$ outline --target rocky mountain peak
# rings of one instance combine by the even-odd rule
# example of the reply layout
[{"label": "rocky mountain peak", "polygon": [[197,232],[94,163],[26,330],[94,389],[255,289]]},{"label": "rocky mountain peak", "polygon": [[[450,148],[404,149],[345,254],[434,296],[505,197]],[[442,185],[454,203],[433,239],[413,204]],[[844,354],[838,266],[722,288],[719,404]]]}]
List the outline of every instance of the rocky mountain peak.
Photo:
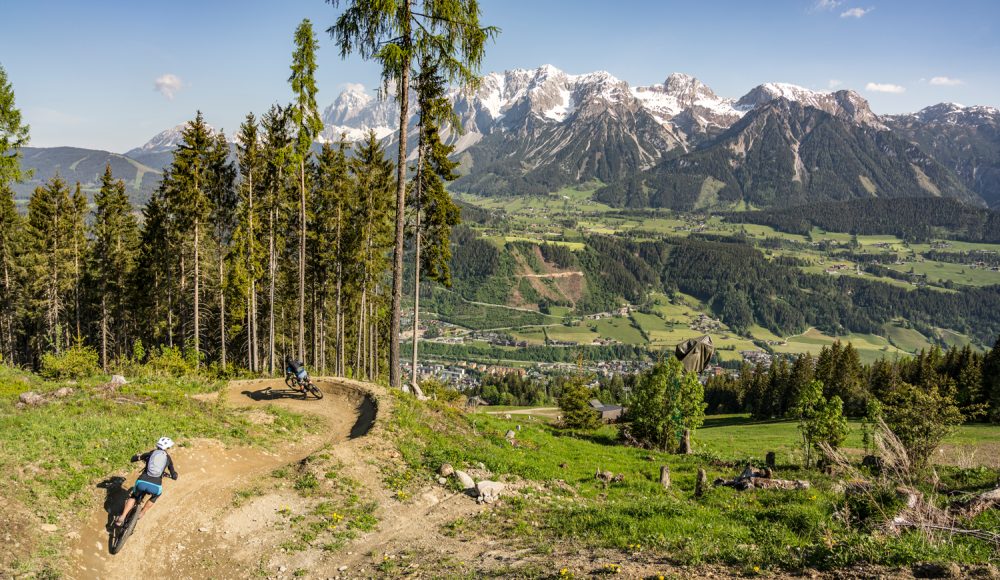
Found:
[{"label": "rocky mountain peak", "polygon": [[1000,124],[1000,112],[997,108],[985,106],[971,106],[967,107],[956,103],[946,102],[926,107],[918,112],[900,115],[891,115],[890,118],[907,118],[926,123],[936,123],[969,126],[978,126],[983,124],[996,125]]}]

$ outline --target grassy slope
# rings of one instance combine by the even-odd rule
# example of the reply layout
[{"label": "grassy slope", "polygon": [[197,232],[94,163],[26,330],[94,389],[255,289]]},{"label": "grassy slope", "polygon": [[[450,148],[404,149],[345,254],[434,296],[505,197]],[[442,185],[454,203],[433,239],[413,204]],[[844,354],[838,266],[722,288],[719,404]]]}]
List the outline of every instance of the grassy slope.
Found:
[{"label": "grassy slope", "polygon": [[[857,533],[832,515],[844,499],[833,490],[833,479],[789,463],[787,454],[779,454],[778,476],[812,480],[814,488],[805,492],[738,492],[725,488],[714,489],[700,499],[692,493],[696,469],[705,468],[710,481],[716,477],[732,477],[740,468],[713,468],[708,459],[762,458],[767,451],[792,448],[797,432],[789,422],[752,423],[744,417],[712,417],[695,436],[700,454],[685,456],[667,455],[616,445],[616,430],[609,426],[592,433],[572,433],[515,414],[511,420],[480,414],[471,417],[441,405],[400,399],[395,407],[394,428],[403,457],[415,471],[430,475],[445,461],[456,466],[481,462],[498,477],[524,478],[547,487],[542,493],[505,498],[495,518],[485,517],[445,525],[444,534],[473,537],[503,537],[538,551],[553,542],[568,541],[622,551],[623,555],[649,551],[650,556],[677,563],[721,562],[764,571],[778,567],[837,566],[860,561],[896,565],[922,560],[986,561],[992,553],[986,545],[961,539],[930,545],[913,533],[900,537]],[[604,489],[592,475],[598,468],[624,474],[624,481]],[[660,465],[670,465],[672,486],[668,491],[658,485]],[[985,527],[1000,525],[996,513],[981,516],[973,525]],[[519,424],[518,447],[512,447],[501,434]],[[959,471],[940,467],[941,478],[953,484]],[[981,474],[967,489],[990,484],[992,474]],[[559,484],[562,479],[579,493],[577,500]],[[471,434],[473,417],[479,437]]]},{"label": "grassy slope", "polygon": [[[55,523],[85,517],[96,498],[93,485],[102,479],[120,474],[130,466],[129,459],[137,450],[150,448],[158,437],[169,436],[182,447],[192,438],[215,438],[227,444],[269,446],[311,424],[301,417],[271,406],[265,410],[276,419],[270,424],[252,424],[245,415],[218,403],[201,402],[191,397],[197,394],[215,392],[223,386],[221,382],[167,379],[140,379],[107,396],[96,388],[109,378],[97,377],[73,386],[77,392],[63,399],[52,399],[51,392],[66,385],[46,382],[36,376],[0,366],[0,503],[8,501],[21,506],[33,533],[40,523]],[[64,537],[58,535],[45,538],[47,548],[32,554],[14,550],[7,555],[23,568],[40,567],[60,560],[65,554]],[[44,406],[19,410],[14,408],[19,394],[31,390],[53,400]],[[0,555],[0,570],[9,563]]]}]

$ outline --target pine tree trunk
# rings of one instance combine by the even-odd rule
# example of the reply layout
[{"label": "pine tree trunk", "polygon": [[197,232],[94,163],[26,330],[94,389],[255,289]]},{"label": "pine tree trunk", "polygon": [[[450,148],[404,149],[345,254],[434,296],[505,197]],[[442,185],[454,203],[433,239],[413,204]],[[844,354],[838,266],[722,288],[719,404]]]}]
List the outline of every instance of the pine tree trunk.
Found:
[{"label": "pine tree trunk", "polygon": [[9,356],[9,364],[15,365],[15,360],[14,345],[12,327],[12,314],[11,299],[10,276],[8,262],[8,250],[6,244],[6,237],[4,232],[0,232],[0,251],[2,251],[3,266],[4,276],[5,298],[5,309],[7,340],[7,344]]},{"label": "pine tree trunk", "polygon": [[[256,277],[256,264],[251,268],[250,279],[250,302],[248,306],[249,318],[248,324],[249,334],[249,363],[250,367],[253,372],[258,372],[259,368],[258,363],[257,332],[256,293],[255,287]],[[251,169],[248,173],[249,189],[248,188],[249,205],[249,237],[252,249],[256,238],[253,225],[254,210],[253,187],[253,173]]]},{"label": "pine tree trunk", "polygon": [[101,319],[101,360],[102,372],[107,373],[107,319],[106,292],[107,286],[106,281],[102,284],[101,308],[102,312]]},{"label": "pine tree trunk", "polygon": [[75,295],[74,299],[75,303],[75,311],[76,333],[78,337],[81,336],[80,319],[80,280],[79,257],[79,240],[76,230],[76,222],[74,222],[74,264],[75,286]]},{"label": "pine tree trunk", "polygon": [[274,236],[275,209],[273,207],[269,213],[270,224],[269,231],[269,360],[269,372],[272,377],[275,373],[275,309],[274,305],[276,264]]},{"label": "pine tree trunk", "polygon": [[319,354],[318,350],[319,346],[317,308],[317,298],[315,273],[314,271],[311,281],[311,299],[312,321],[312,345],[313,357],[312,361],[314,367],[319,368]]},{"label": "pine tree trunk", "polygon": [[194,308],[193,317],[194,339],[194,346],[196,353],[200,353],[200,288],[199,251],[200,247],[199,230],[199,221],[196,217],[194,224],[194,244],[193,267],[194,300],[193,303]]},{"label": "pine tree trunk", "polygon": [[172,265],[170,262],[170,235],[168,229],[166,237],[166,252],[165,256],[167,280],[167,318],[168,344],[169,348],[173,349],[173,324],[172,277]]},{"label": "pine tree trunk", "polygon": [[[389,378],[391,388],[401,389],[400,362],[400,348],[399,341],[402,289],[403,264],[404,220],[405,216],[407,137],[409,84],[410,84],[410,63],[406,61],[403,65],[399,88],[400,111],[399,152],[397,168],[397,188],[395,238],[393,257],[393,286],[390,312],[391,322],[389,332]],[[410,22],[410,5],[408,1],[405,5],[405,21]]]},{"label": "pine tree trunk", "polygon": [[304,178],[304,158],[300,162],[301,191],[300,198],[300,233],[299,256],[299,332],[298,351],[304,365],[305,362],[305,351],[304,340],[305,328],[304,323],[305,301],[305,267],[306,217],[306,204]]},{"label": "pine tree trunk", "polygon": [[186,291],[186,287],[187,277],[185,265],[185,254],[182,241],[180,256],[180,285],[179,292],[180,296],[179,301],[181,323],[180,334],[180,345],[182,352],[186,354],[188,345],[187,336],[188,312],[186,307],[184,306],[187,298]]},{"label": "pine tree trunk", "polygon": [[221,368],[226,369],[227,360],[226,345],[225,320],[225,296],[224,283],[223,250],[222,245],[220,240],[219,247],[219,278],[220,286],[219,290],[220,304],[220,322]]},{"label": "pine tree trunk", "polygon": [[417,170],[415,180],[415,199],[416,203],[415,228],[414,290],[413,311],[413,329],[412,338],[413,344],[412,359],[411,382],[413,386],[417,388],[418,342],[419,300],[419,285],[421,270],[420,254],[421,246],[421,212],[422,190],[422,160],[423,148],[418,144],[418,151]]},{"label": "pine tree trunk", "polygon": [[338,258],[337,262],[336,309],[336,345],[337,351],[334,375],[339,376],[343,376],[345,372],[344,365],[345,367],[344,356],[345,352],[344,343],[344,330],[342,326],[343,315],[342,308],[342,248],[341,244],[342,216],[342,207],[340,202],[338,202],[337,235],[337,248]]},{"label": "pine tree trunk", "polygon": [[[362,372],[362,355],[364,342],[364,327],[365,315],[364,315],[366,303],[365,302],[365,292],[362,290],[360,302],[359,313],[358,328],[357,347],[355,355],[355,374],[359,376]],[[355,376],[356,380],[361,377]]]}]

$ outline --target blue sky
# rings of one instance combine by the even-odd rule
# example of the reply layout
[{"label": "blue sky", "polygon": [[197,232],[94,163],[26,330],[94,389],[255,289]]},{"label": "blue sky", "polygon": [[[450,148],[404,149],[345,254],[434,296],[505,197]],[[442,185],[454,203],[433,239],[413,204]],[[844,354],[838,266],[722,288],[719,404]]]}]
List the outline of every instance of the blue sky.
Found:
[{"label": "blue sky", "polygon": [[[504,30],[487,52],[482,73],[551,64],[573,75],[603,69],[635,86],[662,82],[672,71],[694,75],[722,96],[738,97],[762,82],[784,82],[824,91],[835,81],[864,95],[878,114],[913,111],[942,101],[1000,107],[1000,3],[995,0],[954,0],[949,2],[857,0],[702,1],[482,0],[483,22]],[[287,82],[295,26],[309,17],[320,35],[318,83],[321,108],[330,103],[347,83],[363,84],[370,92],[379,79],[377,66],[354,55],[343,61],[325,30],[341,11],[322,0],[240,1],[218,0],[155,2],[37,0],[5,3],[0,24],[0,64],[7,72],[32,133],[32,146],[75,146],[123,152],[140,145],[159,132],[193,117],[200,108],[211,125],[233,132],[247,112],[261,113],[272,103],[286,103],[292,98]],[[171,96],[154,90],[154,82],[167,74],[180,78],[180,89]]]}]

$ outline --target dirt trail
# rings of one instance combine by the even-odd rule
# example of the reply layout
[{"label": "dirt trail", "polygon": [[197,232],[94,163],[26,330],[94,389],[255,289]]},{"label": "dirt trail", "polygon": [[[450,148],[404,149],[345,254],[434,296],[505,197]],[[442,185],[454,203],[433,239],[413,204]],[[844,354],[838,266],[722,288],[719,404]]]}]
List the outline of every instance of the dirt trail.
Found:
[{"label": "dirt trail", "polygon": [[375,404],[365,395],[375,386],[348,380],[331,379],[315,382],[326,393],[322,400],[306,400],[288,390],[282,380],[243,381],[231,384],[225,394],[229,403],[246,406],[280,405],[299,412],[319,415],[326,420],[325,431],[302,437],[298,443],[285,445],[275,453],[249,448],[227,448],[213,440],[194,441],[190,447],[175,448],[171,453],[179,474],[178,481],[164,480],[164,494],[155,508],[144,517],[133,536],[118,555],[110,555],[108,548],[108,525],[113,515],[121,512],[129,487],[141,471],[135,469],[126,479],[112,478],[100,485],[106,489],[106,500],[81,530],[73,548],[76,560],[65,576],[72,579],[103,578],[116,580],[207,577],[220,573],[218,567],[209,574],[190,574],[198,567],[189,560],[197,554],[202,558],[219,559],[237,539],[238,529],[218,530],[222,533],[202,532],[198,529],[217,529],[211,519],[230,505],[234,491],[273,469],[302,459],[324,444],[344,444],[363,435],[375,419]]}]

